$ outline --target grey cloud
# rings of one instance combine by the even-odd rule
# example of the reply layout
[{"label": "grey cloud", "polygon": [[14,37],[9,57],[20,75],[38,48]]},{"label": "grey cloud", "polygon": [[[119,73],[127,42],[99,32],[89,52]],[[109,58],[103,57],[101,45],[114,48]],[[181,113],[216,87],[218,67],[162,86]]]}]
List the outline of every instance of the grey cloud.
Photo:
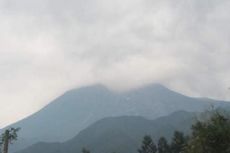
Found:
[{"label": "grey cloud", "polygon": [[7,124],[23,117],[39,109],[52,99],[70,88],[96,83],[102,83],[116,90],[125,90],[153,82],[161,83],[173,89],[192,96],[204,96],[222,99],[228,99],[230,95],[228,88],[230,83],[229,76],[230,54],[229,47],[230,25],[229,11],[230,2],[226,0],[177,0],[173,1],[167,0],[158,1],[154,0],[71,0],[67,1],[61,0],[42,0],[38,1],[24,0],[0,0],[0,83],[0,104],[4,111],[0,111],[0,120],[3,120],[2,125]]}]

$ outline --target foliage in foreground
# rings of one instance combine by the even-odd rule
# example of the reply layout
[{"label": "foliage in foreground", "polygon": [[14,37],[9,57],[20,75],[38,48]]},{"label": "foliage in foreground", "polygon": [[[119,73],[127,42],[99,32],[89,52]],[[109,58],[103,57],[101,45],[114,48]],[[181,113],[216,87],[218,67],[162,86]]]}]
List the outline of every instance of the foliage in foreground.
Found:
[{"label": "foliage in foreground", "polygon": [[[170,144],[169,146],[165,138],[160,138],[158,142],[158,146],[157,149],[153,147],[152,151],[150,146],[149,148],[149,144],[154,144],[154,142],[150,142],[146,143],[146,137],[144,137],[144,139],[142,143],[141,152],[138,149],[139,153],[195,153],[230,153],[230,119],[218,112],[214,112],[209,119],[208,119],[204,121],[197,121],[191,128],[192,132],[190,136],[184,136],[184,134],[180,132],[176,131],[175,132]],[[152,140],[150,136],[148,136],[149,138],[147,139]],[[146,151],[145,147],[149,149]]]},{"label": "foliage in foreground", "polygon": [[211,118],[205,121],[199,121],[195,124],[192,127],[192,134],[187,147],[187,152],[185,153],[230,153],[230,119],[218,112],[215,112],[211,117]]},{"label": "foliage in foreground", "polygon": [[21,128],[11,128],[7,129],[1,134],[0,139],[0,153],[2,152],[4,153],[8,153],[9,144],[12,144],[13,141],[17,140],[18,135],[17,134],[20,129]]}]

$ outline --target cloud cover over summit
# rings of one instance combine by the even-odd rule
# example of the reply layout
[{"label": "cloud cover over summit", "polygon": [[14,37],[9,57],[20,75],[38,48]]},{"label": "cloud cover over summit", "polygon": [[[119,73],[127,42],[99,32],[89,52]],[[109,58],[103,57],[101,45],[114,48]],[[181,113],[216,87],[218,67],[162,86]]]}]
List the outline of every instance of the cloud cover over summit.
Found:
[{"label": "cloud cover over summit", "polygon": [[158,82],[178,91],[194,96],[203,96],[227,99],[230,95],[228,89],[230,82],[229,76],[230,54],[229,38],[230,34],[229,26],[230,26],[229,10],[230,4],[229,0],[163,0],[159,1],[153,0],[72,0],[66,1],[62,0],[0,0],[0,100],[1,109],[0,114],[0,127],[30,114],[39,109],[52,99],[70,88],[96,83],[101,83],[117,90],[123,90],[154,82]]}]

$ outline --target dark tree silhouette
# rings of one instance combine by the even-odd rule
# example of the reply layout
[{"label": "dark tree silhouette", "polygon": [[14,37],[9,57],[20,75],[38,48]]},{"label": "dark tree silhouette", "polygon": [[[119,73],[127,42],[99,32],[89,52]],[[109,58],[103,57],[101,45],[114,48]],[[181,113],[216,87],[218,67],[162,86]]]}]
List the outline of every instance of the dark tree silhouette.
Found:
[{"label": "dark tree silhouette", "polygon": [[84,148],[82,149],[82,153],[90,153],[90,151],[88,149]]},{"label": "dark tree silhouette", "polygon": [[174,135],[172,139],[171,147],[169,148],[171,148],[171,152],[174,153],[183,153],[185,149],[188,139],[189,138],[186,138],[182,132],[176,131],[175,130]]},{"label": "dark tree silhouette", "polygon": [[156,153],[157,151],[157,147],[150,136],[147,135],[143,137],[145,138],[143,139],[141,148],[139,149],[138,150],[139,153]]},{"label": "dark tree silhouette", "polygon": [[2,152],[4,153],[8,153],[9,145],[10,143],[11,145],[13,141],[17,140],[18,134],[17,136],[17,132],[21,129],[19,128],[9,128],[11,129],[6,129],[5,131],[1,136],[1,140]]},{"label": "dark tree silhouette", "polygon": [[158,153],[170,153],[170,147],[167,141],[164,137],[161,137],[158,141]]}]

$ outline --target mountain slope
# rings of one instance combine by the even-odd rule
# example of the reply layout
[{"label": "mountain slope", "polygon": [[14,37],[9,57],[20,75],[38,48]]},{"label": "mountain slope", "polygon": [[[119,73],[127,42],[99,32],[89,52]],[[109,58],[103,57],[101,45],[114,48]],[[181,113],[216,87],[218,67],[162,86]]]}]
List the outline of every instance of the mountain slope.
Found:
[{"label": "mountain slope", "polygon": [[[12,149],[12,151],[20,149],[38,141],[55,142],[62,142],[69,139],[80,131],[96,121],[106,117],[130,115],[133,116],[142,116],[151,119],[166,115],[179,110],[192,111],[190,112],[202,111],[208,108],[213,104],[218,105],[229,105],[227,103],[211,100],[206,100],[188,97],[175,92],[168,89],[163,86],[154,84],[155,85],[150,85],[123,93],[117,93],[112,91],[101,85],[90,86],[72,90],[67,92],[36,113],[31,116],[12,125],[14,127],[21,127],[20,136],[19,140]],[[27,142],[29,139],[31,144],[25,144],[22,142]]]},{"label": "mountain slope", "polygon": [[131,152],[135,153],[140,144],[142,139],[144,135],[149,134],[153,136],[156,141],[160,136],[164,136],[170,138],[175,130],[179,130],[188,133],[191,125],[195,118],[195,114],[182,111],[171,114],[172,115],[168,116],[159,118],[155,120],[149,120],[142,117],[132,117],[128,116],[122,117],[112,117],[103,119],[93,124],[84,130],[80,132],[77,136],[70,140],[66,142],[62,143],[39,143],[17,153],[41,153],[73,153],[80,152],[83,147],[90,149],[94,153],[104,153],[113,152],[122,153]]}]

